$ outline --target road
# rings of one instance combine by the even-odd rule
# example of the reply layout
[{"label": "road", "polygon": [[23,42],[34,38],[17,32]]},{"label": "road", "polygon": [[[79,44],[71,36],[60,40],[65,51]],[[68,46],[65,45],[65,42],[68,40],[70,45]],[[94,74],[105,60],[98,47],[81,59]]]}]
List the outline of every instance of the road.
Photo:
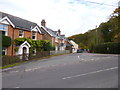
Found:
[{"label": "road", "polygon": [[52,57],[47,59],[39,60],[25,63],[15,67],[7,70],[2,73],[3,85],[2,83],[3,88],[118,88],[118,55],[112,54],[100,54],[82,53],[74,53],[76,54],[71,54],[59,56]]}]

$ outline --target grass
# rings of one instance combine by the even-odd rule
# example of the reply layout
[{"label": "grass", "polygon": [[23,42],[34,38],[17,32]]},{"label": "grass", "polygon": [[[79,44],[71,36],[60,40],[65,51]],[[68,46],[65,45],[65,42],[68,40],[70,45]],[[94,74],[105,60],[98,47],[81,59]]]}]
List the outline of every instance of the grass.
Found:
[{"label": "grass", "polygon": [[0,67],[0,69],[3,69],[16,66],[20,64],[26,62],[24,61],[25,62],[20,62],[12,64],[7,65],[2,67]]},{"label": "grass", "polygon": [[[23,61],[21,62],[16,63],[12,64],[11,64],[1,67],[0,68],[1,69],[3,69],[16,66],[26,62],[29,62],[27,61]],[[51,57],[64,55],[70,54],[71,53],[68,53],[64,54],[52,55],[41,58],[36,58],[35,60],[47,59]],[[31,61],[32,61],[32,60],[31,59]]]}]

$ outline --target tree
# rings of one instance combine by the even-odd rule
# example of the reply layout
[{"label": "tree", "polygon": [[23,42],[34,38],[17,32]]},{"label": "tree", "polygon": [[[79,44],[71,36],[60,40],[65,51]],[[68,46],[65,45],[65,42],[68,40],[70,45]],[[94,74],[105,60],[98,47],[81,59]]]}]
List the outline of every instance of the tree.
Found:
[{"label": "tree", "polygon": [[11,38],[8,36],[2,36],[2,47],[7,47],[11,45]]}]

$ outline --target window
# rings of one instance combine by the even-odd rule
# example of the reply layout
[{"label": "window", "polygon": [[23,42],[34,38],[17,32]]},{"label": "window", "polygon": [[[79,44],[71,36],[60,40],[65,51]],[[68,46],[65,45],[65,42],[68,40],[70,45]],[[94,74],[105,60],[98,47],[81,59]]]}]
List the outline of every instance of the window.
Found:
[{"label": "window", "polygon": [[5,36],[6,34],[6,32],[4,31],[2,31],[2,35]]},{"label": "window", "polygon": [[58,38],[56,36],[55,41],[56,42],[58,42]]},{"label": "window", "polygon": [[36,54],[36,48],[33,48],[33,54]]},{"label": "window", "polygon": [[19,37],[24,37],[24,32],[25,31],[21,30],[19,32]]},{"label": "window", "polygon": [[7,36],[8,25],[0,24],[0,31],[2,31],[2,35]]},{"label": "window", "polygon": [[60,46],[64,46],[64,43],[60,43]]},{"label": "window", "polygon": [[36,32],[32,32],[32,39],[35,40],[36,40]]},{"label": "window", "polygon": [[0,30],[8,30],[8,25],[0,24]]},{"label": "window", "polygon": [[58,32],[57,35],[58,36],[59,36]]},{"label": "window", "polygon": [[6,48],[3,47],[2,50],[2,55],[6,55]]}]

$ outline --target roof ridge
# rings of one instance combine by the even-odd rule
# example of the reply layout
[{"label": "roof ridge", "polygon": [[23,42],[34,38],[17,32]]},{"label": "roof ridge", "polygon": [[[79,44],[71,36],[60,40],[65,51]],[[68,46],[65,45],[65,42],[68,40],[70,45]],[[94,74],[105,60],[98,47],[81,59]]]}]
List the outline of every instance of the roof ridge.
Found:
[{"label": "roof ridge", "polygon": [[[6,14],[5,16],[8,16],[9,17],[9,16],[15,17],[15,18],[21,19],[21,20],[24,20],[31,23],[38,24],[32,21],[29,21],[29,20],[22,18],[18,16],[12,15],[13,14],[5,13],[5,12],[2,12],[0,11],[2,14]],[[8,16],[8,15],[10,15]]]}]

